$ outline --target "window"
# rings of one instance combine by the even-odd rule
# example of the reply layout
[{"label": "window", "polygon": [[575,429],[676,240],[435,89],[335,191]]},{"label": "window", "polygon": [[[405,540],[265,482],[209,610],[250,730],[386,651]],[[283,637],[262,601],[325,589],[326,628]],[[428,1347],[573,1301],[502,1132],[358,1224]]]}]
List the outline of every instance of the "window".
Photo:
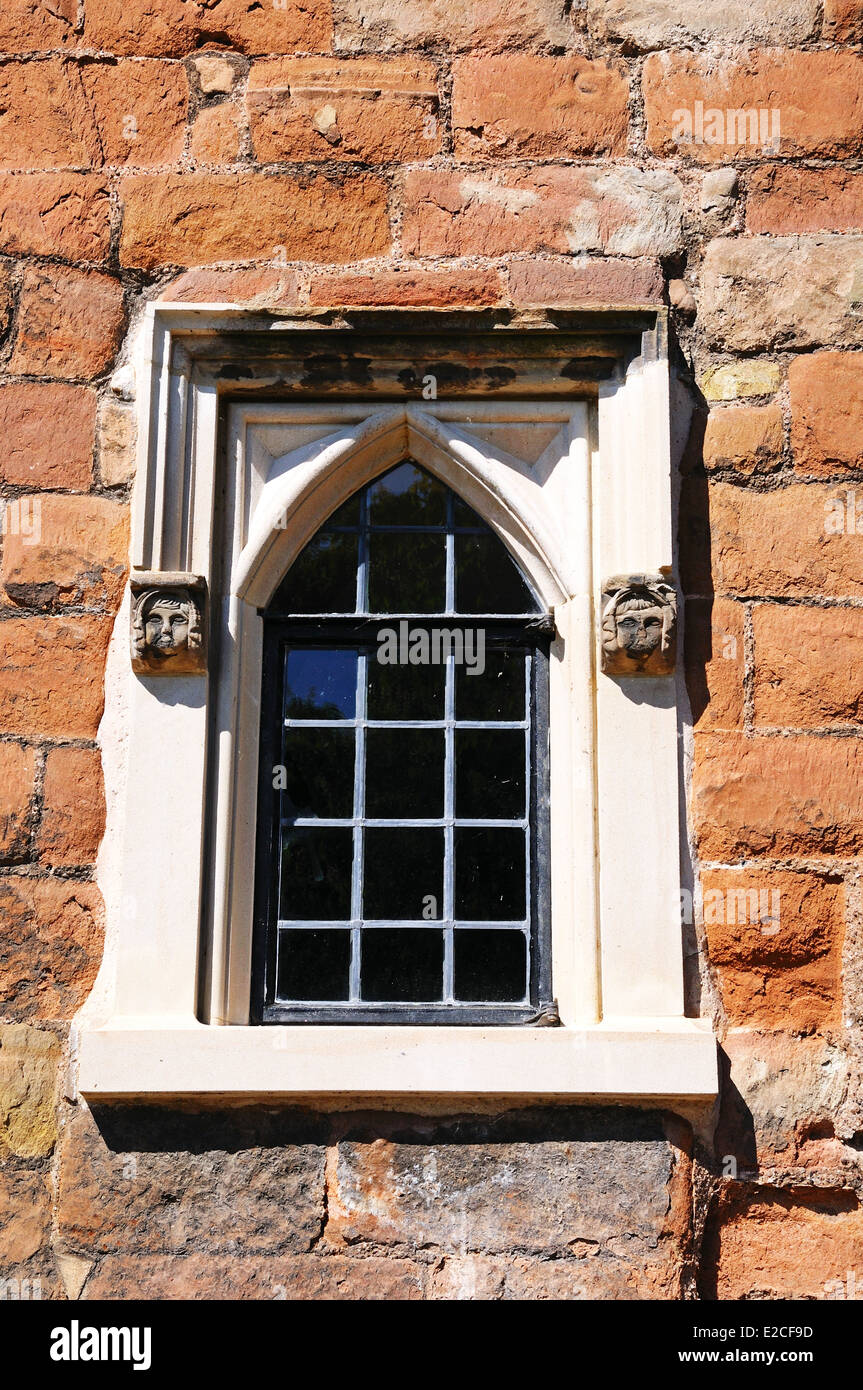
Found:
[{"label": "window", "polygon": [[[96,1101],[159,1095],[261,1099],[285,1096],[706,1097],[717,1090],[716,1048],[708,1022],[685,1016],[680,923],[678,705],[673,675],[633,681],[603,672],[599,639],[606,579],[663,570],[672,563],[671,457],[665,311],[656,307],[575,313],[385,311],[295,315],[158,302],[148,307],[134,351],[138,424],[130,592],[110,643],[100,741],[106,776],[107,827],[96,873],[106,906],[105,951],[98,981],[78,1019],[81,1092]],[[465,661],[442,662],[443,714],[431,664],[416,688],[434,711],[411,704],[412,664],[377,662],[379,630],[405,623],[431,642],[434,628],[486,632],[486,674],[469,675]],[[280,896],[283,855],[306,856],[315,835],[341,842],[337,904]],[[141,663],[145,608],[155,590],[188,614],[188,658]],[[406,903],[393,895],[409,859],[373,844],[390,831],[423,836],[422,876]],[[524,838],[524,851],[498,866],[476,848],[483,834]],[[153,847],[170,842],[176,872],[153,875]],[[293,702],[324,697],[328,717],[308,720]],[[410,970],[392,965],[412,941],[429,950]],[[524,706],[506,702],[521,685],[503,672],[524,669]],[[326,884],[330,861],[317,846],[320,881]],[[273,766],[285,765],[285,787],[273,787]],[[483,741],[500,744],[494,759],[478,753]],[[396,743],[417,740],[410,758]]]},{"label": "window", "polygon": [[502,542],[450,488],[407,460],[353,496],[329,519],[299,555],[267,608],[264,629],[255,1017],[264,1021],[519,1022],[548,1017],[550,1007],[547,857],[547,664],[552,619],[538,620],[539,604]]}]

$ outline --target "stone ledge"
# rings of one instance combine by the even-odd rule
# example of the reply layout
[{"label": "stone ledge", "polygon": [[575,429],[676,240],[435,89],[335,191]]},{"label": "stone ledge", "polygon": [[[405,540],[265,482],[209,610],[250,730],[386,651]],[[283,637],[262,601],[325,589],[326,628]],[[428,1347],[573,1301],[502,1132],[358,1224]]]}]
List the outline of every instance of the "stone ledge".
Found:
[{"label": "stone ledge", "polygon": [[718,1090],[717,1046],[707,1021],[677,1018],[611,1020],[592,1028],[531,1029],[316,1026],[218,1027],[185,1020],[115,1019],[108,1027],[81,1029],[79,1090],[90,1101],[140,1097],[262,1097],[346,1094],[373,1096],[435,1095],[442,1096],[575,1097],[597,1099],[713,1100]]}]

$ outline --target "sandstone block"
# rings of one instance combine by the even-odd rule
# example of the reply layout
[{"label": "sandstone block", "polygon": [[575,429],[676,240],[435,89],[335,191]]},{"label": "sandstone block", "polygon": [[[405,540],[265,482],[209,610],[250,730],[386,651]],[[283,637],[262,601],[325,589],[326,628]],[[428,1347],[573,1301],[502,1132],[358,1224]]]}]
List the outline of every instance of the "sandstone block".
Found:
[{"label": "sandstone block", "polygon": [[789,369],[792,414],[791,441],[795,465],[800,471],[810,474],[840,474],[845,467],[859,468],[863,457],[863,353],[822,352],[796,359]]},{"label": "sandstone block", "polygon": [[99,272],[55,266],[43,267],[28,264],[23,273],[18,313],[18,332],[9,367],[12,373],[72,377],[93,377],[104,371],[112,362],[118,348],[125,321],[122,287],[115,279]]},{"label": "sandstone block", "polygon": [[5,483],[32,489],[56,487],[86,489],[92,481],[93,438],[96,409],[96,393],[87,388],[62,384],[14,383],[0,387],[0,434],[5,442],[0,461],[0,475]]},{"label": "sandstone block", "polygon": [[612,255],[653,257],[672,253],[681,239],[682,188],[677,178],[668,171],[594,166],[585,168],[548,166],[533,170],[410,170],[406,176],[403,245],[410,255],[498,256],[518,252],[572,252],[599,251]]},{"label": "sandstone block", "polygon": [[455,154],[459,159],[514,158],[557,158],[599,153],[625,154],[628,128],[628,82],[626,70],[621,63],[575,56],[555,57],[521,54],[503,57],[477,56],[458,60],[453,67],[453,119]]},{"label": "sandstone block", "polygon": [[103,911],[101,895],[93,883],[51,878],[8,876],[0,880],[0,908],[6,928],[5,941],[0,953],[0,1009],[7,1017],[25,1020],[70,1018],[84,1002],[92,986],[101,959],[103,936]]},{"label": "sandstone block", "polygon": [[101,760],[98,750],[56,747],[47,752],[43,790],[43,811],[36,839],[37,852],[40,858],[53,864],[72,864],[81,865],[94,862],[104,832],[105,804]]},{"label": "sandstone block", "polygon": [[125,209],[120,255],[124,265],[148,269],[170,264],[192,266],[233,259],[270,259],[280,253],[285,259],[342,262],[383,254],[389,243],[386,185],[369,175],[340,181],[279,175],[274,177],[198,174],[129,176],[121,182],[121,195]]},{"label": "sandstone block", "polygon": [[423,60],[361,58],[338,61],[306,58],[270,60],[253,64],[246,98],[255,153],[260,162],[288,160],[343,160],[375,163],[427,159],[440,151],[437,78],[433,65]]},{"label": "sandstone block", "polygon": [[734,350],[747,351],[773,347],[804,347],[823,344],[854,345],[863,343],[863,317],[855,309],[855,282],[863,267],[863,235],[839,237],[760,237],[742,240],[718,239],[708,245],[703,271],[700,318],[708,340]]},{"label": "sandstone block", "polygon": [[129,534],[129,508],[123,503],[100,497],[47,494],[32,499],[32,506],[39,508],[39,540],[20,533],[6,535],[0,572],[7,596],[14,603],[29,607],[52,607],[72,604],[105,605],[112,609],[119,604],[128,562]]},{"label": "sandstone block", "polygon": [[0,664],[0,731],[42,737],[95,738],[104,703],[103,682],[104,663],[111,627],[111,620],[94,616],[52,617],[41,616],[9,619],[2,624],[3,660]]}]

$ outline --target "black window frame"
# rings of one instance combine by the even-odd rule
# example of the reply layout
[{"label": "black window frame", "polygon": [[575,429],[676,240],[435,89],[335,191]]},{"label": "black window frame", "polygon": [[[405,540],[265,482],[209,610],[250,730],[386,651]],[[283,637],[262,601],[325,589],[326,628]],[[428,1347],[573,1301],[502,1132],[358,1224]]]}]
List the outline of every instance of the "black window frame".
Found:
[{"label": "black window frame", "polygon": [[[511,1026],[555,1023],[551,973],[549,754],[549,655],[555,627],[551,615],[540,612],[521,617],[461,613],[306,616],[286,615],[259,609],[264,623],[255,876],[251,1024],[270,1024]],[[527,902],[530,966],[527,1002],[514,1004],[444,1002],[424,1004],[350,1002],[331,1004],[277,1001],[276,994],[276,956],[278,933],[278,888],[281,793],[274,785],[273,769],[281,763],[286,648],[331,649],[338,646],[375,652],[380,629],[406,619],[412,629],[448,626],[483,628],[487,650],[502,647],[530,652],[529,710],[530,766],[527,812],[529,831],[529,891]],[[446,928],[446,920],[435,919],[434,924]]]}]

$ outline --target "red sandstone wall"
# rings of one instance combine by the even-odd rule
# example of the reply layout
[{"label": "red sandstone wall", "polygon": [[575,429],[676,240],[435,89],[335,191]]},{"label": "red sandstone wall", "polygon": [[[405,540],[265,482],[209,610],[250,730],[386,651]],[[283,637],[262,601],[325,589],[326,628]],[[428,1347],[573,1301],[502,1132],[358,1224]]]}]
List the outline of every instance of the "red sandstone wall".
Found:
[{"label": "red sandstone wall", "polygon": [[[476,0],[283,0],[4,0],[0,20],[0,484],[7,507],[0,571],[0,1019],[0,1279],[41,1278],[44,1297],[87,1296],[675,1297],[818,1296],[861,1263],[863,1164],[861,906],[863,585],[863,4],[850,0],[752,0],[724,5],[663,0]],[[563,1110],[456,1121],[439,1116],[90,1113],[65,1098],[66,1023],[86,996],[101,957],[101,910],[92,870],[104,819],[97,731],[105,650],[126,564],[131,410],[107,385],[126,330],[142,300],[159,294],[192,300],[233,298],[259,305],[567,305],[670,300],[695,414],[683,462],[679,564],[687,599],[686,666],[696,735],[690,813],[694,874],[713,910],[684,929],[693,954],[692,1004],[714,1018],[728,1059],[717,1133],[638,1113]],[[780,150],[676,141],[674,111],[715,106],[780,110]],[[727,920],[737,889],[779,895],[779,920]],[[842,529],[824,527],[836,497],[846,508]],[[41,541],[21,533],[40,504]]]}]

